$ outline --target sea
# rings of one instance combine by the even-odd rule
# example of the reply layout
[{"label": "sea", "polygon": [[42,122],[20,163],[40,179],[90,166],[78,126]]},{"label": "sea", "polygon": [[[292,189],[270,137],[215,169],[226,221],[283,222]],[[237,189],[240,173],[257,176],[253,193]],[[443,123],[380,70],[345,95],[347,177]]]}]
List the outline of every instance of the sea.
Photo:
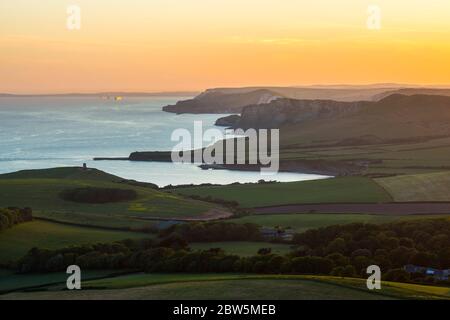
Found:
[{"label": "sea", "polygon": [[186,129],[193,133],[195,121],[202,121],[203,129],[216,128],[223,131],[222,127],[214,126],[216,119],[225,115],[215,114],[203,114],[199,115],[187,114],[179,115],[162,111],[162,107],[190,97],[169,97],[124,97],[119,102],[112,98],[100,97],[0,97],[0,174],[29,169],[37,169],[68,166],[82,166],[85,162],[88,167],[95,168],[124,178],[154,183],[159,186],[209,183],[220,184],[256,182],[262,179],[284,182],[321,179],[328,177],[320,175],[282,172],[272,176],[263,176],[258,172],[253,172],[226,170],[203,170],[194,164],[178,164],[158,162],[106,161],[93,161],[93,157],[127,157],[133,151],[170,151],[179,143],[171,140],[172,132],[177,129]]}]

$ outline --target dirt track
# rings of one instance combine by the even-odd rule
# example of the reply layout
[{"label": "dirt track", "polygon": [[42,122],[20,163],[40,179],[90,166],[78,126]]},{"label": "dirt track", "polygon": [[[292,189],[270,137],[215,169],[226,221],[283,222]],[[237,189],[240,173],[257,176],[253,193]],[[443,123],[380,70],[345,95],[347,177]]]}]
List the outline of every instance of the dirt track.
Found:
[{"label": "dirt track", "polygon": [[275,214],[298,213],[365,213],[385,215],[386,214],[411,215],[416,214],[450,214],[450,203],[398,203],[360,204],[352,203],[350,204],[300,204],[277,206],[253,208],[253,212],[256,214]]}]

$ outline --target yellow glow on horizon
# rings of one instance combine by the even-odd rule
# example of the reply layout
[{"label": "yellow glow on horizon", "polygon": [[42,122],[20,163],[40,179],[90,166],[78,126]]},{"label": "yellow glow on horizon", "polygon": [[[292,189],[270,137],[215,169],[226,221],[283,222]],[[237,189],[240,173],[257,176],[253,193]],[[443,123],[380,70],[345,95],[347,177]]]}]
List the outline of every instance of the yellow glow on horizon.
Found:
[{"label": "yellow glow on horizon", "polygon": [[[230,86],[284,85],[393,82],[427,84],[450,84],[450,0],[400,0],[396,1],[332,0],[305,1],[299,0],[134,0],[122,1],[90,0],[58,1],[2,0],[0,6],[0,92],[25,93],[120,90],[127,91],[152,91],[199,90],[209,87]],[[66,30],[66,6],[77,3],[81,9],[81,31]],[[382,12],[381,30],[370,30],[366,27],[367,7],[371,4],[378,4]]]}]

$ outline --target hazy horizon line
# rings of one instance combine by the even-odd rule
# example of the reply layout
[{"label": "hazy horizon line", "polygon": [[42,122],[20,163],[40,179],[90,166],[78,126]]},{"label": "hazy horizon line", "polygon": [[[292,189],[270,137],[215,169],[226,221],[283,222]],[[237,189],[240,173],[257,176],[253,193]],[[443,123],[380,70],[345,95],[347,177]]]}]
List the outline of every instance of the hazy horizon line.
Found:
[{"label": "hazy horizon line", "polygon": [[450,88],[450,84],[427,84],[407,83],[385,82],[379,82],[377,83],[355,84],[349,83],[321,84],[287,85],[257,85],[235,86],[218,86],[195,90],[167,90],[157,91],[129,90],[121,91],[123,90],[93,91],[78,91],[52,92],[37,92],[33,93],[15,92],[0,92],[0,96],[65,96],[88,95],[94,96],[99,95],[132,95],[136,96],[143,95],[188,95],[201,93],[207,90],[222,89],[251,88],[335,88],[358,87],[365,88],[369,87],[376,88],[417,88],[440,89],[446,89]]}]

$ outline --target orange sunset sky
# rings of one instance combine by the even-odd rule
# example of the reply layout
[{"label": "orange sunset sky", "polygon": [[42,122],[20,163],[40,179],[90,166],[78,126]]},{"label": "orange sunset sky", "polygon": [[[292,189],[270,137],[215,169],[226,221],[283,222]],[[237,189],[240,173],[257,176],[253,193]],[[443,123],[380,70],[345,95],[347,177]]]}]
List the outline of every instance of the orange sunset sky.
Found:
[{"label": "orange sunset sky", "polygon": [[[347,83],[358,84],[388,82],[428,84],[450,84],[450,0],[318,0],[312,1],[292,0],[147,0],[0,0],[0,92],[15,93],[58,93],[65,92],[202,90],[209,87],[228,86],[333,84]],[[76,4],[81,8],[81,30],[67,30],[67,5]],[[381,10],[381,30],[372,30],[367,27],[368,7],[375,3]]]}]

